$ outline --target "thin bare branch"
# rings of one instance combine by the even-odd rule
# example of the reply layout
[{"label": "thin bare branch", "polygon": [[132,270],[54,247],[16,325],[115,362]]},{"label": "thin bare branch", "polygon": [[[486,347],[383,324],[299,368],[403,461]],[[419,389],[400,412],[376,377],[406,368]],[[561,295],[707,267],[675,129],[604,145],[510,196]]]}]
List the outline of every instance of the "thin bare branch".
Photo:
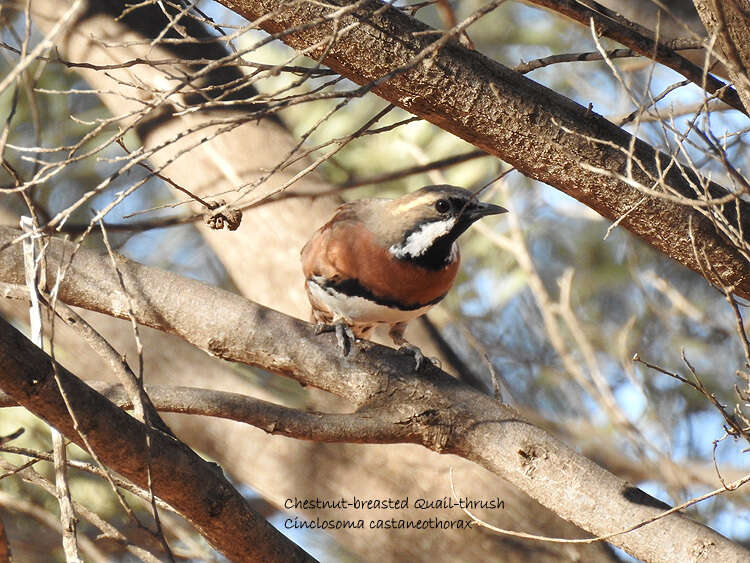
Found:
[{"label": "thin bare branch", "polygon": [[[412,440],[436,451],[461,455],[505,477],[542,503],[550,506],[592,533],[600,535],[622,527],[622,515],[627,514],[630,526],[662,513],[662,504],[595,465],[541,430],[520,419],[517,413],[433,367],[413,375],[411,357],[369,342],[359,343],[357,353],[342,358],[332,335],[314,336],[314,327],[218,289],[121,259],[119,266],[125,285],[132,295],[135,315],[139,322],[178,334],[218,357],[259,366],[340,395],[359,407],[359,414],[374,412],[379,416],[391,413],[409,428]],[[58,295],[68,303],[124,316],[122,309],[114,309],[108,297],[119,284],[102,258],[85,251],[77,252]],[[684,541],[669,548],[693,553],[692,537],[705,547],[705,538],[711,537],[711,556],[726,559],[747,557],[745,550],[676,513],[612,540],[637,556],[654,552],[653,534],[672,533],[678,525]],[[23,372],[40,382],[50,366],[10,328],[1,337],[8,354],[0,355],[0,375]],[[76,399],[75,412],[96,411],[116,416],[60,367],[64,380],[76,389],[68,394]],[[143,450],[118,441],[117,452],[112,452],[110,443],[97,446],[109,455],[110,464],[141,483],[144,475],[129,474],[121,464],[127,459],[143,459]],[[44,411],[49,417],[53,399],[42,394],[40,385],[34,395],[4,378],[2,388],[30,409],[39,410],[36,400],[45,401]],[[17,283],[19,255],[12,248],[0,253],[0,278],[7,283]],[[140,435],[136,420],[127,417],[112,424],[129,426],[117,435],[124,439]],[[52,240],[47,260],[65,253],[66,243]],[[159,479],[167,478],[163,464],[177,454],[177,449],[153,465]],[[163,436],[155,435],[158,451],[175,449]],[[64,406],[58,424],[72,431]],[[589,501],[592,483],[597,483],[596,510]],[[14,238],[14,231],[4,230],[2,239]],[[92,438],[100,435],[95,428],[85,428]],[[570,500],[562,505],[557,502],[561,494]],[[214,313],[218,308],[227,313],[219,319]],[[584,511],[575,500],[579,499],[588,506]],[[54,271],[48,274],[54,283]]]}]

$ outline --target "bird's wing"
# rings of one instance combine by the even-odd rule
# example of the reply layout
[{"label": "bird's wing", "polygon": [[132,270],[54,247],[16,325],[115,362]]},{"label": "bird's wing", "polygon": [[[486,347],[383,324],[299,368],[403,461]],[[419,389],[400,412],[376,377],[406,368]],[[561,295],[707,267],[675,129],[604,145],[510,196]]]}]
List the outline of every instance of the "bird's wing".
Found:
[{"label": "bird's wing", "polygon": [[[306,280],[314,276],[322,276],[333,281],[340,279],[342,274],[337,268],[335,256],[343,251],[342,244],[346,247],[351,241],[351,237],[347,234],[343,237],[338,236],[340,231],[349,231],[361,223],[357,216],[357,211],[360,205],[360,200],[342,205],[338,208],[331,219],[316,231],[311,238],[301,250],[301,258],[303,270]],[[332,236],[335,231],[337,236]]]}]

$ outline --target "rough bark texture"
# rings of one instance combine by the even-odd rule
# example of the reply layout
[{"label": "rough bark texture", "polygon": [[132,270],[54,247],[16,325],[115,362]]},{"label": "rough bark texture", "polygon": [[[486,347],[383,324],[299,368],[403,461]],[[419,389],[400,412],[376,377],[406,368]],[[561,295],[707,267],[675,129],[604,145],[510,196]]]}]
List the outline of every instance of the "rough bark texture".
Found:
[{"label": "rough bark texture", "polygon": [[[183,444],[160,432],[150,432],[151,449],[146,448],[146,427],[119,409],[52,360],[6,321],[0,318],[0,387],[20,404],[53,426],[69,439],[86,449],[83,434],[104,464],[143,487],[148,487],[149,469],[155,494],[170,504],[196,526],[211,543],[231,560],[315,561],[254,512],[215,466],[201,459]],[[64,392],[77,420],[71,418],[60,388]]]},{"label": "rough bark texture", "polygon": [[[412,358],[375,344],[362,343],[358,353],[346,358],[339,355],[334,335],[314,336],[312,326],[225,292],[175,275],[118,258],[118,266],[127,291],[132,295],[134,313],[140,323],[179,335],[218,357],[256,365],[334,393],[359,406],[362,414],[370,413],[397,426],[399,439],[412,441],[441,453],[456,453],[502,476],[557,513],[594,534],[610,533],[661,513],[666,506],[599,467],[538,428],[521,419],[516,412],[432,367],[415,375],[411,370]],[[676,513],[611,540],[634,556],[649,561],[745,561],[750,553],[709,529]],[[58,292],[62,301],[123,317],[122,298],[119,282],[108,265],[108,260],[86,251],[76,253]],[[12,284],[23,284],[22,256],[17,244],[0,253],[0,280]],[[56,265],[70,260],[71,244],[52,240],[48,252],[48,283],[55,283]],[[18,236],[18,231],[1,229],[0,246]],[[227,312],[220,319],[215,316],[217,310]]]},{"label": "rough bark texture", "polygon": [[[501,498],[505,504],[503,510],[477,510],[482,517],[501,527],[554,537],[581,537],[581,529],[560,518],[502,478],[473,463],[455,456],[440,455],[412,444],[335,444],[303,441],[277,435],[233,421],[187,415],[165,415],[170,427],[197,451],[220,463],[224,470],[247,481],[274,506],[284,511],[286,499],[301,498],[336,499],[342,497],[441,499],[450,494],[449,472],[453,469],[458,492],[471,499]],[[349,553],[353,561],[359,553],[365,562],[376,548],[380,561],[397,563],[407,558],[413,561],[500,561],[508,563],[615,560],[607,546],[600,544],[575,546],[551,545],[488,534],[480,529],[416,531],[412,530],[372,530],[341,531],[330,533]],[[278,403],[289,401],[290,382],[267,380],[264,388],[243,377],[240,366],[212,358],[180,338],[141,326],[141,337],[148,344],[144,352],[145,373],[149,382],[186,385],[241,393]],[[288,510],[289,517],[297,516],[304,519],[391,518],[414,520],[432,517],[448,520],[465,518],[460,510],[414,510],[381,511],[323,509],[313,510]],[[86,350],[76,347],[77,336],[64,326],[56,326],[57,352],[62,362],[74,372],[77,366],[95,378],[106,374],[106,366]],[[125,321],[82,310],[89,322],[130,359],[136,357],[131,332]],[[7,304],[0,301],[1,314],[17,317]]]},{"label": "rough bark texture", "polygon": [[711,36],[716,36],[716,45],[721,52],[728,61],[728,73],[735,86],[745,107],[750,111],[750,6],[746,0],[694,0],[694,4],[703,23]]},{"label": "rough bark texture", "polygon": [[[550,536],[575,537],[581,530],[550,512],[503,479],[468,461],[439,455],[411,445],[388,446],[303,443],[227,421],[175,415],[169,418],[170,427],[191,446],[215,459],[236,480],[246,483],[282,509],[286,498],[301,497],[338,498],[341,494],[378,497],[441,498],[449,492],[448,471],[452,466],[465,482],[461,491],[472,499],[494,494],[506,500],[506,510],[485,514],[500,526]],[[298,252],[314,229],[326,221],[339,201],[330,196],[312,200],[288,200],[246,212],[240,229],[232,234],[198,225],[240,291],[249,298],[300,318],[309,318]],[[441,561],[501,560],[505,563],[529,561],[609,561],[613,557],[605,545],[572,546],[544,544],[485,534],[481,531],[447,530],[432,532],[413,530],[384,531],[341,530],[331,533],[338,542],[365,558],[376,551],[382,561],[420,560]],[[258,177],[293,146],[296,140],[271,119],[244,124],[185,153],[165,169],[165,175],[204,197]],[[216,387],[282,402],[297,401],[312,409],[340,409],[346,406],[332,406],[289,384],[265,379],[260,386],[249,381],[236,366],[215,360],[177,338],[150,330],[143,330],[146,382]],[[60,54],[69,60],[108,65],[141,57],[164,60],[176,54],[143,41],[143,36],[162,29],[164,17],[159,6],[151,6],[156,14],[142,15],[144,8],[133,11],[131,18],[118,22],[113,19],[123,8],[122,2],[99,0],[56,46]],[[114,115],[140,106],[125,96],[148,97],[138,85],[160,88],[187,70],[184,65],[153,67],[141,65],[105,72],[75,68],[94,87],[117,93],[101,96]],[[208,130],[181,138],[176,135],[213,118],[244,117],[242,108],[174,116],[165,103],[137,127],[146,149],[173,137],[177,140],[151,158],[153,166],[162,166],[181,150],[207,136]],[[68,335],[61,347],[67,367],[90,378],[101,378],[105,368],[61,326],[55,336]],[[122,353],[135,358],[132,334],[123,322],[92,313],[85,317]],[[45,30],[65,3],[58,0],[35,0],[32,6],[35,23]],[[415,322],[406,335],[430,356],[441,355]],[[186,58],[224,56],[213,51],[211,44],[201,43],[175,53]],[[295,184],[294,191],[314,191],[331,188],[312,175]],[[303,518],[342,518],[341,510],[296,511]],[[268,193],[291,175],[288,170],[255,193]],[[424,518],[424,510],[393,514],[409,519]],[[435,515],[459,519],[461,513],[456,510]],[[217,79],[230,82],[236,75]],[[116,213],[106,219],[116,221]]]},{"label": "rough bark texture", "polygon": [[[508,500],[509,509],[492,521],[502,526],[556,536],[575,536],[566,524],[538,507],[506,482],[467,462],[426,452],[414,446],[347,446],[301,443],[287,438],[267,436],[259,430],[248,430],[239,424],[176,416],[169,423],[193,445],[221,461],[227,470],[279,504],[295,495],[334,497],[340,494],[413,495],[436,498],[446,493],[446,469],[453,466],[475,488],[461,491],[478,499],[490,491]],[[314,227],[323,222],[336,202],[318,199],[315,206],[275,204],[256,214],[247,214],[239,233],[212,232],[206,236],[230,272],[238,287],[249,297],[300,317],[307,317],[296,253]],[[492,537],[476,532],[470,535],[448,531],[440,534],[440,543],[424,532],[393,534],[340,533],[336,536],[361,554],[377,551],[384,561],[407,557],[434,560],[479,560],[494,556],[509,561],[607,558],[606,552],[598,546],[570,547]],[[215,143],[206,143],[169,167],[167,175],[201,194],[211,193],[232,185],[232,169],[244,182],[272,163],[294,143],[275,123],[246,124]],[[183,384],[221,386],[254,394],[265,393],[245,382],[235,381],[228,364],[217,365],[188,346],[181,346],[172,339],[148,332],[146,380],[174,383],[178,377]],[[143,55],[134,42],[129,50],[119,54],[90,39],[92,35],[103,34],[112,44],[118,40],[142,40],[125,26],[116,27],[111,16],[92,13],[57,48],[70,59],[112,63]],[[138,128],[146,146],[151,146],[196,123],[194,114],[164,121],[163,117]],[[105,89],[124,88],[124,84],[158,79],[141,67],[107,72],[122,81],[119,85],[102,72],[80,71],[92,85]],[[96,318],[97,326],[125,352],[130,335],[118,323]],[[34,2],[31,8],[49,16],[59,12],[61,2]],[[154,156],[159,166],[186,143],[173,146]],[[118,96],[104,99],[119,114],[127,101]],[[305,516],[340,517],[336,511],[301,514]],[[152,58],[161,58],[155,49]],[[182,306],[192,307],[189,299]]]},{"label": "rough bark texture", "polygon": [[[717,233],[710,220],[687,205],[677,204],[662,198],[648,197],[623,181],[582,167],[582,163],[614,174],[626,174],[630,143],[634,160],[641,164],[648,175],[634,165],[633,178],[648,188],[670,162],[670,158],[622,130],[599,115],[479,54],[455,43],[449,43],[436,55],[374,86],[376,94],[512,164],[524,174],[558,188],[609,219],[623,218],[620,224],[668,256],[699,273],[704,273],[691,244],[688,223],[691,218],[697,245],[704,250],[719,279],[726,286],[734,286],[738,294],[750,298],[750,269],[746,259]],[[359,2],[354,15],[339,18],[340,28],[360,22],[326,52],[323,63],[361,85],[377,80],[406,65],[434,41],[435,35],[415,34],[429,29],[425,25],[395,9],[387,9],[378,1]],[[264,16],[261,27],[274,34],[323,18],[336,7],[352,5],[342,0],[333,3],[333,9],[310,3],[289,6],[274,0],[225,0],[226,6],[253,21]],[[285,42],[299,50],[323,41],[333,33],[333,25],[325,22],[282,37]],[[664,182],[684,196],[693,199],[696,177],[671,166]],[[749,232],[747,203],[740,203],[743,232]],[[713,196],[727,193],[712,183],[709,188]]]}]

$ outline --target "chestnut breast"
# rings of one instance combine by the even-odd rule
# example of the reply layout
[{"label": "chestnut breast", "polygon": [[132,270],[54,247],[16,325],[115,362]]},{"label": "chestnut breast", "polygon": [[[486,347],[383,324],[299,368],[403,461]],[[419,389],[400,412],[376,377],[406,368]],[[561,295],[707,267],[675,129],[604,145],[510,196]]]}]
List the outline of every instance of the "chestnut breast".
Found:
[{"label": "chestnut breast", "polygon": [[439,270],[429,270],[392,256],[388,249],[377,242],[375,235],[356,219],[344,216],[337,216],[317,232],[302,251],[303,270],[306,278],[322,276],[334,283],[349,279],[356,280],[377,298],[389,302],[398,302],[409,309],[435,302],[444,296],[453,285],[458,270],[460,259],[457,252],[455,259]]}]

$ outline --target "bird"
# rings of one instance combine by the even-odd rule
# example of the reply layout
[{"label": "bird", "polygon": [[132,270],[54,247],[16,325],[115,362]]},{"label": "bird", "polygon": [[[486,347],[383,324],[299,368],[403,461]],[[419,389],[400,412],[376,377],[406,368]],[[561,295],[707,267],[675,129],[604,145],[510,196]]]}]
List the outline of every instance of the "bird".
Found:
[{"label": "bird", "polygon": [[329,221],[319,228],[300,251],[306,293],[311,305],[316,334],[333,331],[344,357],[348,355],[354,340],[368,337],[375,326],[383,324],[389,325],[389,335],[396,346],[413,355],[416,361],[416,372],[423,364],[424,356],[420,349],[407,341],[403,334],[408,322],[422,315],[444,298],[455,282],[460,262],[460,255],[457,239],[476,221],[483,217],[507,212],[506,208],[478,200],[476,194],[464,188],[444,184],[427,186],[394,199],[379,198],[361,199],[339,206]]}]

